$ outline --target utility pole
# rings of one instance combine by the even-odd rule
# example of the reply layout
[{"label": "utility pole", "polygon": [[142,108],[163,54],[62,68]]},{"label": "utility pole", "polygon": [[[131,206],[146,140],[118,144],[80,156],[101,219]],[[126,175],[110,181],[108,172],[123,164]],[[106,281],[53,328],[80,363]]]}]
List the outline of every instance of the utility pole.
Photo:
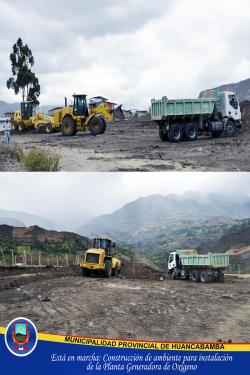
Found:
[{"label": "utility pole", "polygon": [[1,246],[2,257],[3,261],[3,265],[5,266],[5,260],[3,250]]},{"label": "utility pole", "polygon": [[68,268],[68,254],[66,252],[66,265]]},{"label": "utility pole", "polygon": [[11,249],[12,257],[12,266],[14,266],[14,256],[13,249]]},{"label": "utility pole", "polygon": [[39,260],[39,267],[41,267],[41,251],[39,249],[39,256],[38,254]]}]

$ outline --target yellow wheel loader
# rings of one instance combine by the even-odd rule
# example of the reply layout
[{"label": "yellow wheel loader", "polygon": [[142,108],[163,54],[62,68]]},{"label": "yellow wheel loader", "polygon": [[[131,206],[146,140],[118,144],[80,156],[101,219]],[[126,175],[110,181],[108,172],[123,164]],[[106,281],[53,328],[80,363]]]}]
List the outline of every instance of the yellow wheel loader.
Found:
[{"label": "yellow wheel loader", "polygon": [[20,105],[20,110],[18,110],[14,112],[14,116],[11,127],[12,127],[12,130],[18,130],[23,132],[23,131],[34,128],[34,129],[38,129],[39,126],[44,125],[45,125],[45,128],[50,127],[52,132],[53,130],[53,125],[54,118],[51,116],[46,115],[42,112],[36,112],[36,108],[37,104],[35,102],[29,101],[27,102],[21,102]]},{"label": "yellow wheel loader", "polygon": [[112,276],[117,276],[121,270],[121,260],[117,258],[114,249],[116,245],[110,238],[106,237],[104,238],[94,238],[93,248],[88,249],[85,254],[83,262],[80,262],[80,267],[82,267],[82,275],[86,277],[90,276],[91,272],[101,274],[108,278]]},{"label": "yellow wheel loader", "polygon": [[[63,135],[67,136],[71,136],[75,135],[77,131],[90,131],[93,136],[99,135],[104,133],[106,129],[106,122],[105,118],[112,120],[114,119],[114,115],[109,110],[107,104],[102,107],[101,106],[94,108],[88,108],[86,97],[86,95],[82,94],[74,94],[73,97],[74,99],[73,104],[68,106],[66,98],[65,99],[65,107],[56,111],[54,114],[53,128],[58,131],[61,131]],[[120,115],[124,118],[123,114],[121,110],[121,105],[115,111],[119,111]]]}]

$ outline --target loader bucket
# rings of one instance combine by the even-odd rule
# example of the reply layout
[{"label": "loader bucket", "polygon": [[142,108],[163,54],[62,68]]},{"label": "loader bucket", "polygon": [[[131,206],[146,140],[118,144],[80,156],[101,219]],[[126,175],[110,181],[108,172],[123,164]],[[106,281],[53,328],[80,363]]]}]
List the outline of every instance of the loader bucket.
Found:
[{"label": "loader bucket", "polygon": [[110,110],[110,112],[113,116],[114,121],[116,121],[116,122],[125,120],[125,116],[124,115],[121,107],[123,106],[121,105],[118,106],[118,107],[113,110]]}]

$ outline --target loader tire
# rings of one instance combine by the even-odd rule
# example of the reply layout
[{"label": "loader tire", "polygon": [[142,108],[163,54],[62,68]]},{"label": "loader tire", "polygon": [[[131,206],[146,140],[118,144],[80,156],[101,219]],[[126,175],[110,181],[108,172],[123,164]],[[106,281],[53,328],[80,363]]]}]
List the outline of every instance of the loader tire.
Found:
[{"label": "loader tire", "polygon": [[109,259],[107,259],[104,261],[105,265],[104,273],[105,277],[109,278],[111,277],[112,269],[112,261]]},{"label": "loader tire", "polygon": [[103,131],[99,134],[104,134],[106,130],[106,122],[104,118],[105,117],[100,117],[103,123]]},{"label": "loader tire", "polygon": [[98,135],[103,133],[103,127],[104,129],[103,122],[100,118],[100,117],[95,116],[93,117],[92,117],[89,123],[89,126],[91,134],[94,136]]},{"label": "loader tire", "polygon": [[82,267],[82,276],[85,277],[89,277],[91,272],[88,268]]},{"label": "loader tire", "polygon": [[227,137],[233,137],[235,135],[236,131],[236,127],[234,123],[234,122],[229,120],[229,122],[228,120],[226,124],[225,135]]},{"label": "loader tire", "polygon": [[46,123],[45,126],[45,132],[48,133],[53,133],[54,129],[51,123]]},{"label": "loader tire", "polygon": [[67,117],[62,121],[61,130],[63,134],[63,135],[67,136],[71,136],[75,135],[76,127],[76,125],[72,118],[68,117]]},{"label": "loader tire", "polygon": [[18,129],[18,125],[17,121],[14,120],[11,125],[11,129],[13,130],[17,130]]},{"label": "loader tire", "polygon": [[118,276],[118,264],[117,262],[115,268],[112,269],[112,276]]},{"label": "loader tire", "polygon": [[194,282],[199,282],[200,280],[200,272],[196,270],[195,270],[191,272],[191,280]]},{"label": "loader tire", "polygon": [[20,121],[18,124],[18,130],[22,132],[24,132],[26,129],[25,125],[23,121]]},{"label": "loader tire", "polygon": [[177,124],[175,124],[171,126],[169,133],[169,137],[171,142],[176,142],[174,143],[181,142],[183,138],[183,131],[181,126]]},{"label": "loader tire", "polygon": [[164,133],[163,132],[160,128],[159,131],[159,136],[162,141],[169,141],[169,139],[168,134]]},{"label": "loader tire", "polygon": [[198,129],[196,125],[192,123],[189,123],[186,127],[184,133],[184,137],[189,141],[195,141],[197,139],[198,133]]}]

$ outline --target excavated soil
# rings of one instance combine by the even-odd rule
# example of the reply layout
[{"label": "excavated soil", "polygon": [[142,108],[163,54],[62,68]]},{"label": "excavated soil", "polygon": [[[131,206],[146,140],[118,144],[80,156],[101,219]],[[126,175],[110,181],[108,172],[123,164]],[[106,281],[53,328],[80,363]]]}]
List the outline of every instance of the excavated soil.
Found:
[{"label": "excavated soil", "polygon": [[235,276],[225,276],[225,282],[205,284],[188,281],[183,279],[173,280],[150,268],[124,262],[120,277],[107,279],[98,276],[82,277],[80,267],[76,266],[55,268],[51,267],[34,268],[22,267],[8,268],[0,267],[0,326],[7,326],[12,319],[22,316],[31,319],[35,324],[39,332],[45,332],[61,334],[124,339],[178,341],[217,341],[250,342],[250,278],[242,278]]},{"label": "excavated soil", "polygon": [[2,145],[3,150],[0,154],[1,164],[0,171],[25,171],[25,168],[12,157],[4,154],[7,148],[22,146],[25,154],[33,148],[44,148],[52,150],[60,156],[61,171],[171,171],[250,171],[249,158],[245,157],[250,154],[250,101],[242,103],[243,123],[243,128],[236,133],[235,137],[231,138],[221,137],[216,139],[201,134],[195,142],[185,141],[178,143],[163,142],[159,139],[157,124],[152,121],[125,121],[117,123],[107,122],[107,129],[104,134],[94,137],[88,132],[78,132],[74,137],[65,137],[59,132],[45,135],[41,129],[37,133],[34,129],[24,133],[16,132],[11,132],[11,145]]}]

